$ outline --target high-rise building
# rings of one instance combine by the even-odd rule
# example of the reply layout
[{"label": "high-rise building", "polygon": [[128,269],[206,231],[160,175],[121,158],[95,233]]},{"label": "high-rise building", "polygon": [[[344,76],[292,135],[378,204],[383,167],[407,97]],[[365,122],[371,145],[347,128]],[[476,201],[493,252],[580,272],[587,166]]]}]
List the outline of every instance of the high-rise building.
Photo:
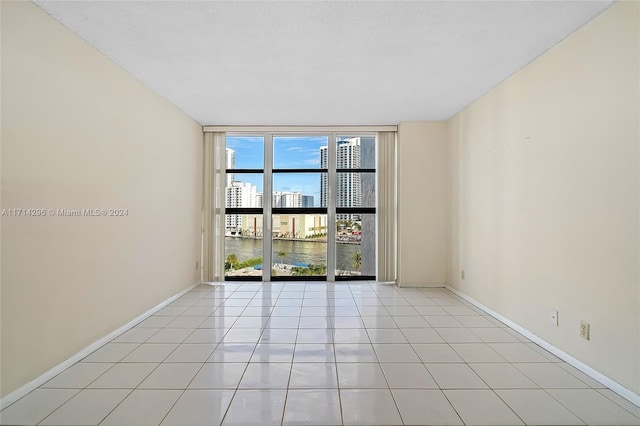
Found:
[{"label": "high-rise building", "polygon": [[[359,173],[350,173],[343,172],[337,173],[336,180],[336,207],[358,207],[362,206],[362,175]],[[336,152],[336,168],[341,169],[358,169],[362,167],[361,148],[364,144],[373,146],[372,142],[376,138],[358,137],[339,140],[337,143]],[[327,191],[328,183],[326,174],[321,174],[320,190],[321,206],[327,206]],[[328,168],[328,147],[320,147],[320,168]],[[350,220],[359,219],[360,215],[353,215],[339,214],[335,217],[339,220]],[[375,157],[370,158],[366,158],[365,164],[373,166],[375,163]]]},{"label": "high-rise building", "polygon": [[[226,147],[225,158],[225,169],[231,169],[235,168],[235,150]],[[234,173],[226,173],[226,187],[231,187],[234,180]]]},{"label": "high-rise building", "polygon": [[[226,208],[245,207],[256,207],[256,200],[257,188],[253,184],[246,182],[232,182],[231,185],[226,187]],[[229,233],[234,234],[241,230],[241,215],[226,215],[226,229]]]},{"label": "high-rise building", "polygon": [[[312,196],[303,195],[297,192],[281,192],[277,191],[272,193],[272,207],[277,208],[300,207],[314,207],[314,197]],[[255,207],[264,207],[263,202],[263,193],[258,192],[256,195]]]},{"label": "high-rise building", "polygon": [[308,195],[302,195],[302,207],[314,207],[314,196]]},{"label": "high-rise building", "polygon": [[[321,173],[320,178],[320,207],[327,207],[327,198],[328,178],[327,173]],[[320,148],[320,169],[328,169],[328,146],[324,146]]]},{"label": "high-rise building", "polygon": [[298,192],[273,192],[273,203],[272,207],[277,208],[298,207],[302,207],[302,194]]}]

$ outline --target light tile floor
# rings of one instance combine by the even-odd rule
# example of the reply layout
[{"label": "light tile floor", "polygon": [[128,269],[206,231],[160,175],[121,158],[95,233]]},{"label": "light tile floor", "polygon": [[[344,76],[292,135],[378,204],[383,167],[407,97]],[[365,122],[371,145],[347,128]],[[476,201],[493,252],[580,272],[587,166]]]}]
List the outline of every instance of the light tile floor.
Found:
[{"label": "light tile floor", "polygon": [[404,289],[372,282],[330,283],[298,282],[290,283],[230,283],[214,286],[201,285],[0,412],[1,424],[164,425],[270,425],[411,424],[415,425],[626,424],[640,425],[640,409],[473,306],[444,289]]}]

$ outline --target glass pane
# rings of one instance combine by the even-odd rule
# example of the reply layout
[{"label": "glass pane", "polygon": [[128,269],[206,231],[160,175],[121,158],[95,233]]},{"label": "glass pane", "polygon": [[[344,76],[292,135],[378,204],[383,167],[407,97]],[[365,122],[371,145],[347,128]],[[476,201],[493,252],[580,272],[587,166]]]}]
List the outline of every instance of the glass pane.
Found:
[{"label": "glass pane", "polygon": [[294,215],[282,214],[275,214],[273,218],[272,255],[272,276],[326,276],[327,254],[327,214],[298,214]]},{"label": "glass pane", "polygon": [[375,192],[375,173],[336,173],[336,207],[376,207]]},{"label": "glass pane", "polygon": [[227,208],[248,207],[262,207],[263,177],[263,173],[249,174],[234,174],[226,173],[227,180],[225,196]]},{"label": "glass pane", "polygon": [[227,136],[226,138],[226,169],[238,168],[243,169],[264,169],[264,136]]},{"label": "glass pane", "polygon": [[336,276],[350,276],[357,275],[376,276],[375,223],[375,214],[360,214],[357,220],[337,220],[336,225]]},{"label": "glass pane", "polygon": [[226,215],[227,231],[225,238],[225,276],[262,276],[262,259],[263,215]]},{"label": "glass pane", "polygon": [[[324,189],[326,192],[326,173],[273,173],[273,207],[316,207],[321,206],[321,189],[324,182]],[[323,207],[326,206],[326,196],[325,194],[324,203]]]},{"label": "glass pane", "polygon": [[306,169],[326,168],[328,165],[321,166],[321,149],[324,148],[324,152],[326,157],[326,148],[328,144],[328,136],[289,136],[285,137],[279,136],[273,138],[273,169],[285,169],[289,168]]},{"label": "glass pane", "polygon": [[375,168],[375,137],[366,137],[362,136],[354,137],[337,137],[337,152],[336,150],[337,160],[336,165],[338,169],[343,168]]}]

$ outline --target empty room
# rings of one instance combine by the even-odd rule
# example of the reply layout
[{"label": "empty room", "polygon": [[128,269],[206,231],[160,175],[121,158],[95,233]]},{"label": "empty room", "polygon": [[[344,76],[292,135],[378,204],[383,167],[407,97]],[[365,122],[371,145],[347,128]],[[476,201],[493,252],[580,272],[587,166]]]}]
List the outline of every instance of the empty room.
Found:
[{"label": "empty room", "polygon": [[0,425],[640,425],[640,1],[55,1],[0,1]]}]

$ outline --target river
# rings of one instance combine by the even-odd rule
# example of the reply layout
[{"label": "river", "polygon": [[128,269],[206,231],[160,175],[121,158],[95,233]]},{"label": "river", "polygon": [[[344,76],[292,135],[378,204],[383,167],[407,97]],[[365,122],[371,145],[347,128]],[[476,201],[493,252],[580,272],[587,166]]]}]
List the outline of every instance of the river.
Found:
[{"label": "river", "polygon": [[[323,243],[300,240],[295,241],[287,240],[272,240],[272,262],[278,263],[297,264],[327,264],[327,244]],[[225,237],[225,258],[230,254],[235,254],[240,262],[252,258],[262,257],[262,240],[247,239],[231,237]],[[350,244],[336,243],[336,266],[338,270],[354,270],[353,263],[353,257],[355,253],[360,252],[361,244]],[[281,258],[276,254],[279,252],[284,252],[285,256]]]}]

